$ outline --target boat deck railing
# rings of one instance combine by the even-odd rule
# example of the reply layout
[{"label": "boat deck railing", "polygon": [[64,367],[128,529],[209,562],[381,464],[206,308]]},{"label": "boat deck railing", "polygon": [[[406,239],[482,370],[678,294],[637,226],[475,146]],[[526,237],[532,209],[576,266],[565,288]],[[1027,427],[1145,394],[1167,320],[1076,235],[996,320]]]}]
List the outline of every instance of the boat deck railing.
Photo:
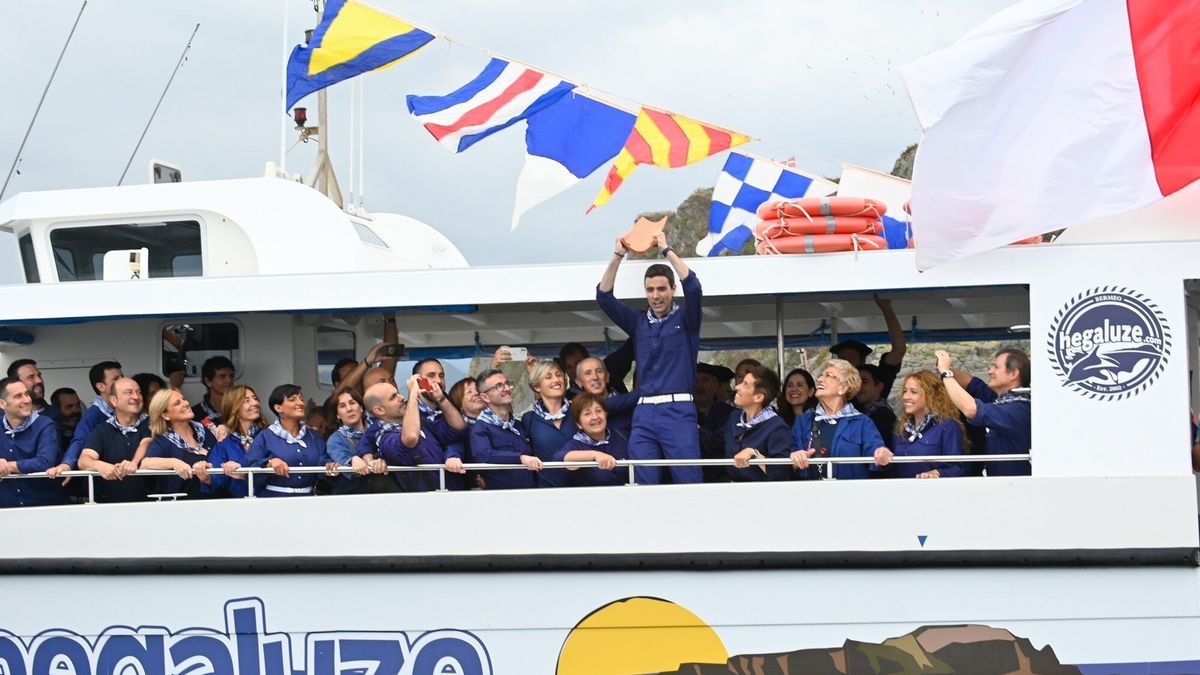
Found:
[{"label": "boat deck railing", "polygon": [[[968,463],[1018,461],[1030,461],[1030,454],[905,456],[892,456],[890,464],[923,463]],[[734,466],[732,458],[716,459],[673,459],[617,460],[615,465],[628,471],[628,487],[637,486],[635,471],[636,467],[721,466]],[[87,481],[87,504],[95,504],[95,479],[102,479],[100,472],[85,470],[64,471],[53,478],[45,472],[9,475],[0,480],[82,478]],[[810,467],[824,467],[824,480],[836,480],[831,467],[839,465],[874,464],[874,457],[824,457],[808,459]],[[422,473],[437,472],[439,481],[437,492],[450,492],[446,485],[446,475],[449,471],[444,464],[421,464],[416,466],[391,465],[387,467],[389,473]],[[521,464],[463,463],[464,471],[513,471],[528,470]],[[330,470],[322,466],[307,467],[289,467],[289,474],[325,474],[330,473],[357,474],[352,467],[340,466]],[[598,468],[600,463],[593,461],[573,461],[569,462],[542,462],[542,469],[565,469]],[[274,469],[266,467],[241,467],[229,473],[246,475],[251,482],[259,475],[275,475]],[[163,469],[139,469],[125,477],[162,477],[179,475],[174,471]],[[750,466],[792,466],[793,462],[787,458],[761,458],[747,461]],[[224,475],[224,471],[217,466],[207,473]],[[255,491],[251,488],[245,498],[256,498]]]}]

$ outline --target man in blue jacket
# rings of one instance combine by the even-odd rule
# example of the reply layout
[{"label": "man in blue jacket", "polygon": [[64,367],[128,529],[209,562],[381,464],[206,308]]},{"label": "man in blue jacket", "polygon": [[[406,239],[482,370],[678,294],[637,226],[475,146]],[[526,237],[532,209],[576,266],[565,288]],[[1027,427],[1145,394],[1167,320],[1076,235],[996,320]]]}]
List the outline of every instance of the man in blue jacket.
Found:
[{"label": "man in blue jacket", "polygon": [[485,475],[487,490],[537,487],[533,471],[541,471],[542,463],[531,448],[527,431],[512,411],[513,385],[502,371],[490,368],[477,376],[477,391],[487,407],[483,410],[469,432],[469,445],[476,461],[482,463],[523,465],[524,470],[502,471],[488,471]]},{"label": "man in blue jacket", "polygon": [[[613,291],[618,268],[627,250],[620,238],[616,241],[613,256],[597,288],[597,302],[610,319],[634,339],[639,395],[629,442],[630,459],[700,459],[696,406],[693,400],[700,337],[702,290],[698,277],[668,245],[664,233],[658,232],[654,242],[672,267],[655,263],[644,274],[644,289],[649,308],[644,312],[633,310],[615,298]],[[671,478],[673,483],[698,483],[703,480],[700,466],[671,467]],[[637,483],[661,483],[661,469],[657,467],[639,467],[636,472]],[[675,279],[673,266],[688,301],[681,307],[674,302]]]},{"label": "man in blue jacket", "polygon": [[16,378],[5,378],[0,381],[0,462],[0,479],[9,478],[0,482],[0,508],[47,505],[65,503],[65,493],[55,480],[36,478],[23,479],[10,476],[43,472],[54,466],[59,452],[56,426],[50,418],[41,416],[33,410],[33,399],[26,385]]},{"label": "man in blue jacket", "polygon": [[[1023,351],[1009,348],[998,351],[989,370],[989,382],[985,384],[982,380],[963,371],[952,369],[952,356],[942,349],[935,352],[938,369],[951,399],[971,425],[985,427],[987,432],[986,454],[1028,454],[1031,447],[1031,405],[1028,393],[1017,393],[1015,389],[1027,389],[1030,385],[1030,359]],[[987,462],[984,469],[987,476],[1021,476],[1032,474],[1030,461]]]}]

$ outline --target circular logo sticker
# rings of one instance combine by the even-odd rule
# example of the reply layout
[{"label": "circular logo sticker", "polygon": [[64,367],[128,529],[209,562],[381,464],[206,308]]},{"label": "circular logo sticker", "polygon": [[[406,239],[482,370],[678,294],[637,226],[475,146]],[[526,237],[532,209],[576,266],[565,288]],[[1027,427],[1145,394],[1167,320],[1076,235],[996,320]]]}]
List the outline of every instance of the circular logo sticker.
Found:
[{"label": "circular logo sticker", "polygon": [[1052,322],[1047,346],[1053,367],[1064,380],[1064,384],[1092,398],[1103,400],[1117,400],[1136,395],[1155,381],[1164,368],[1171,349],[1171,334],[1161,310],[1145,296],[1131,289],[1107,286],[1090,289],[1073,297],[1057,314]]}]

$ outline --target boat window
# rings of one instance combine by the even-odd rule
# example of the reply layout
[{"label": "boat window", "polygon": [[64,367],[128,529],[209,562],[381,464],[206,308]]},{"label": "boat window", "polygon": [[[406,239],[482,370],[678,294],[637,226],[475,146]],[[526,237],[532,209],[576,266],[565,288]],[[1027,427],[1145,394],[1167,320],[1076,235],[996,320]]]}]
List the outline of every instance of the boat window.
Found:
[{"label": "boat window", "polygon": [[332,374],[334,365],[343,358],[356,359],[356,334],[351,330],[329,326],[318,326],[316,333],[317,359],[317,381],[321,386],[333,387]]},{"label": "boat window", "polygon": [[[1197,423],[1197,413],[1200,409],[1200,342],[1196,339],[1200,332],[1200,279],[1185,280],[1186,298],[1187,357],[1189,377],[1189,398],[1191,414],[1187,447],[1189,448],[1191,467],[1195,476],[1197,492],[1200,497],[1200,428]],[[1200,513],[1200,501],[1197,501],[1197,508]]]},{"label": "boat window", "polygon": [[240,328],[235,322],[189,322],[165,324],[162,329],[162,370],[164,377],[183,369],[187,378],[199,378],[202,365],[207,358],[224,355],[232,361],[236,372],[241,372]]},{"label": "boat window", "polygon": [[198,276],[202,276],[202,257],[198,254],[175,255],[171,262],[173,276],[179,277]]},{"label": "boat window", "polygon": [[25,275],[25,279],[27,283],[40,283],[40,277],[34,253],[31,233],[26,233],[19,238],[19,248]]},{"label": "boat window", "polygon": [[138,268],[139,276],[152,278],[202,276],[200,224],[196,221],[159,222],[76,227],[60,227],[50,232],[50,241],[60,281],[78,281],[104,279],[104,261],[107,253],[143,251]]},{"label": "boat window", "polygon": [[387,245],[373,230],[363,223],[353,220],[351,221],[360,240],[366,243],[384,248],[389,248]]}]

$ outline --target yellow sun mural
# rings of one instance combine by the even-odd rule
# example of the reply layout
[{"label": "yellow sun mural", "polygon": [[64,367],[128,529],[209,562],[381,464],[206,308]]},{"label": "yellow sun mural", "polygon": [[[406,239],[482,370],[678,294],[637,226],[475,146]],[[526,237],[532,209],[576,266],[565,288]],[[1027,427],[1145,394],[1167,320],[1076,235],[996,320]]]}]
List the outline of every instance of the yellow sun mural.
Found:
[{"label": "yellow sun mural", "polygon": [[677,670],[682,662],[725,664],[730,655],[714,630],[692,612],[669,601],[650,597],[632,597],[610,603],[589,614],[572,629],[561,649],[556,670],[557,675],[628,675],[632,673],[652,673]]}]

